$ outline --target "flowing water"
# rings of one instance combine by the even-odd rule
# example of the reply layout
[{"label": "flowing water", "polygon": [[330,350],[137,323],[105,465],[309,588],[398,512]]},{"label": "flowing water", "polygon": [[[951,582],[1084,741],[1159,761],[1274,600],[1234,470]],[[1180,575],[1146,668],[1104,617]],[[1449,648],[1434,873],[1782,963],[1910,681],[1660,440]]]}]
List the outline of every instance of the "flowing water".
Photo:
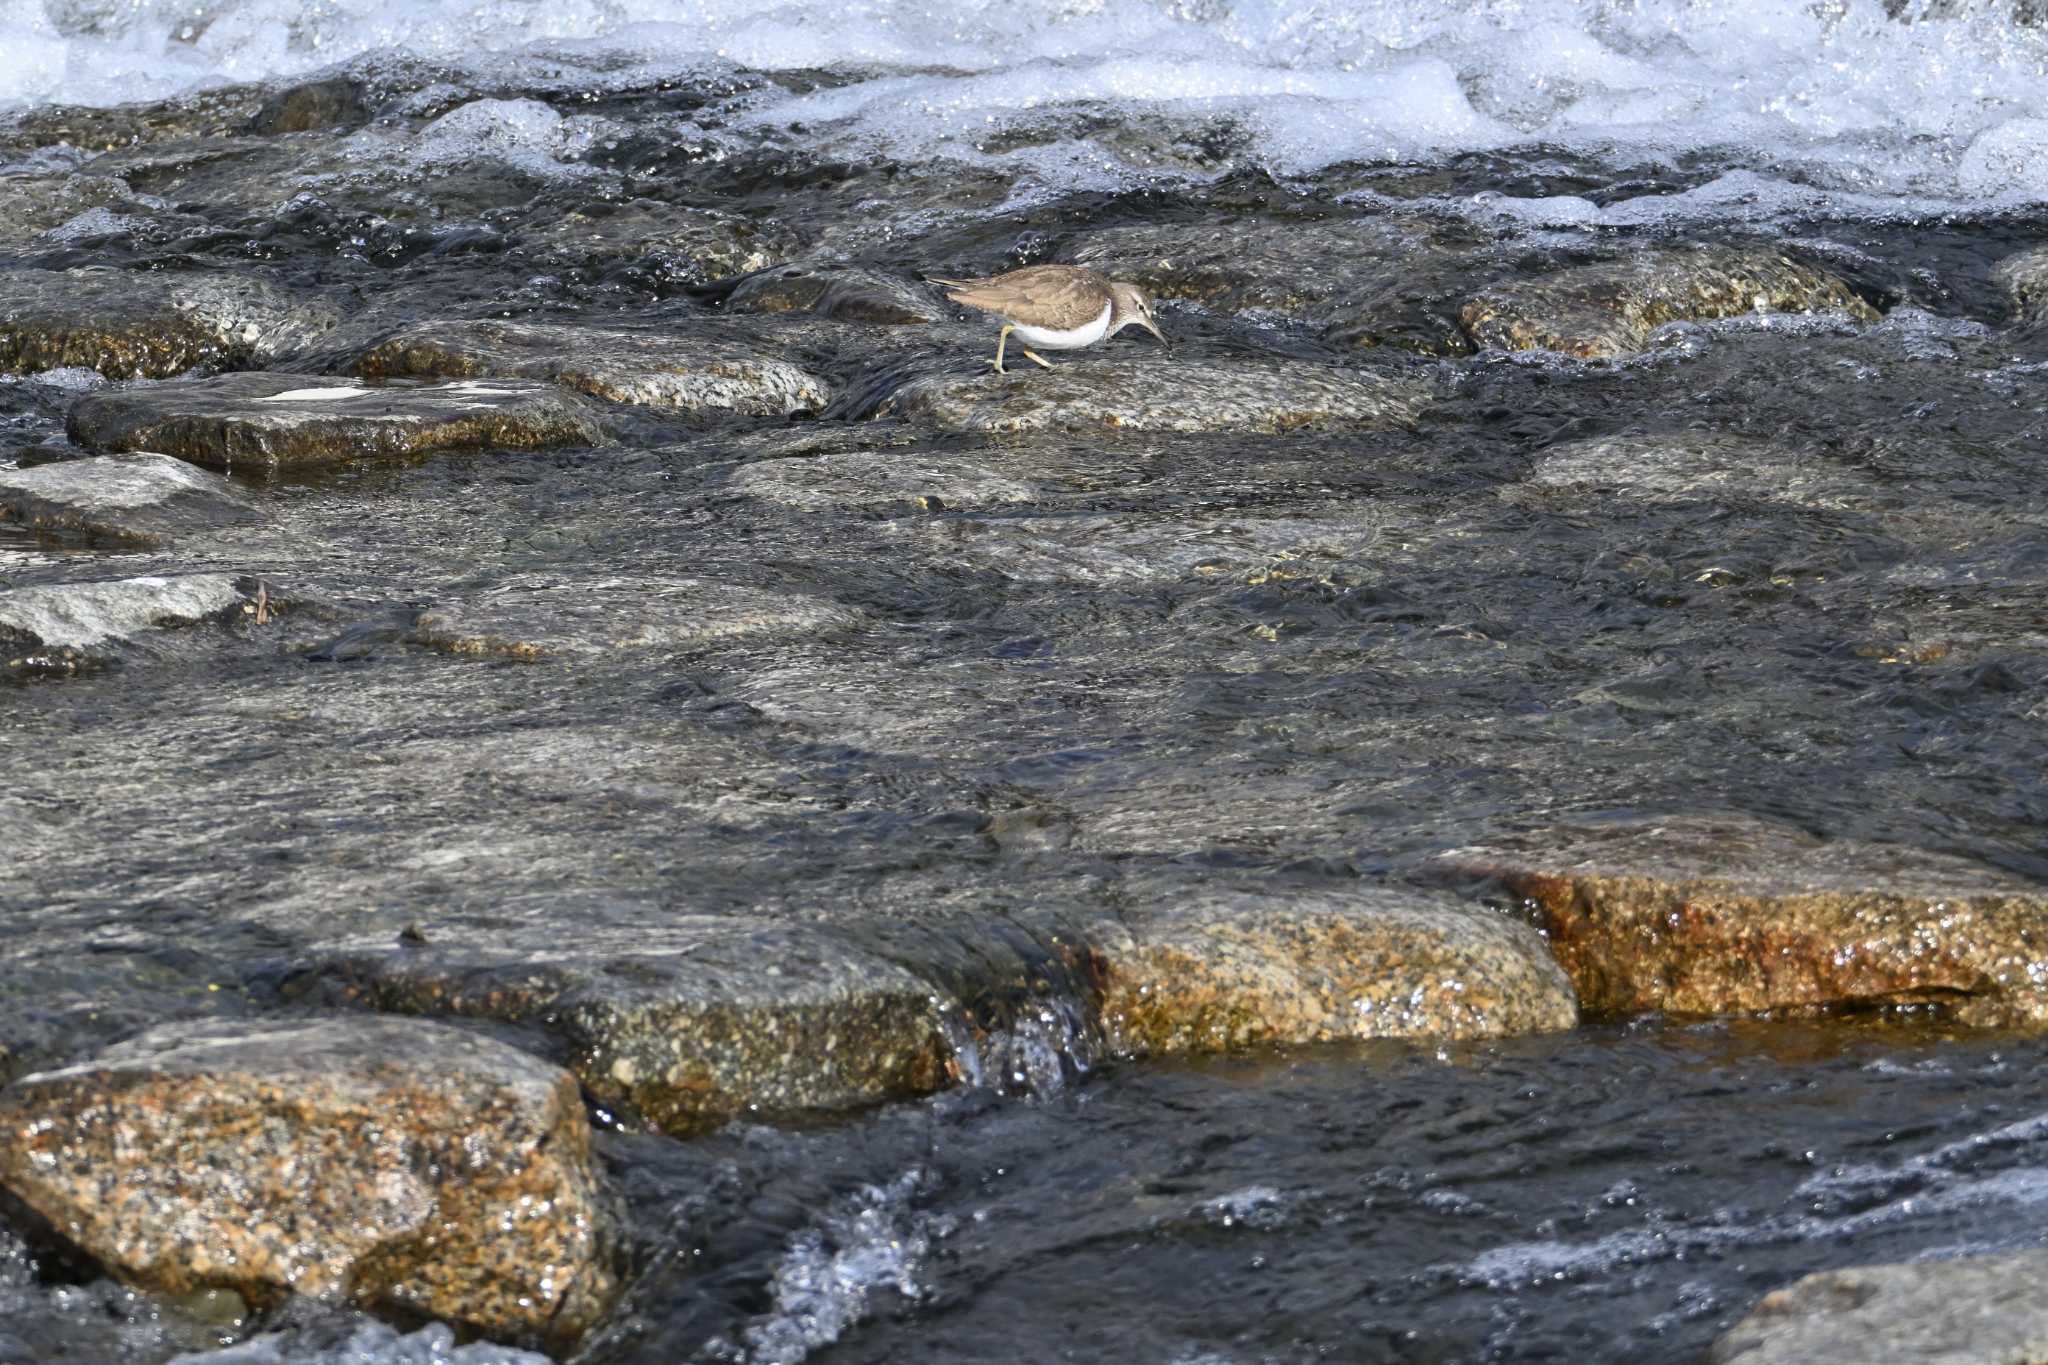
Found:
[{"label": "flowing water", "polygon": [[[1562,813],[1745,809],[1820,832],[1944,849],[2047,880],[2048,332],[2018,320],[1993,264],[2048,237],[2048,35],[2025,4],[1739,0],[855,4],[0,0],[0,186],[62,183],[78,212],[26,234],[0,267],[243,271],[384,327],[436,315],[756,327],[853,397],[816,423],[621,415],[616,446],[511,456],[459,455],[248,483],[271,517],[165,553],[86,547],[0,530],[0,581],[216,568],[263,575],[312,604],[260,648],[177,632],[105,671],[3,683],[0,916],[51,1056],[179,1011],[271,1008],[318,944],[441,920],[628,934],[648,916],[1030,902],[1156,867],[1300,885],[1409,877],[1434,852]],[[626,1308],[580,1359],[635,1361],[1687,1361],[1774,1286],[1817,1268],[2031,1246],[2048,1234],[2048,1048],[2033,1039],[1946,1036],[1937,1021],[1596,1021],[1572,1036],[1440,1049],[1387,1045],[1137,1068],[1096,1057],[1056,1010],[980,1057],[981,1086],[804,1131],[738,1125],[690,1144],[610,1131],[604,1155],[632,1197],[637,1277]],[[1417,225],[1499,279],[1534,278],[1621,245],[1789,245],[1847,279],[1886,319],[1764,316],[1666,328],[1637,359],[1369,354],[1301,316],[1164,304],[1173,358],[1272,356],[1413,372],[1441,396],[1415,432],[894,441],[855,401],[929,359],[893,334],[815,318],[729,319],[719,290],[655,257],[579,255],[576,226],[646,203],[728,213],[821,259],[915,278],[1055,259],[1096,232],[1367,220]],[[548,669],[454,661],[407,646],[401,624],[421,603],[542,582],[623,604],[663,575],[719,579],[861,609],[868,632]],[[38,1263],[0,1233],[0,1360],[515,1362],[521,1353],[300,1307],[219,1355],[220,1324]],[[1751,442],[1756,478],[1706,487],[1676,446],[1631,471],[1628,496],[1577,495],[1544,481],[1546,451],[1609,434]],[[337,129],[270,138],[186,136],[257,83],[340,75],[350,82]],[[0,382],[0,461],[65,459],[64,412],[99,377],[68,371]],[[976,496],[916,500],[874,471],[911,458]],[[958,370],[977,362],[988,330],[959,326]],[[165,100],[155,124],[113,106]]]}]

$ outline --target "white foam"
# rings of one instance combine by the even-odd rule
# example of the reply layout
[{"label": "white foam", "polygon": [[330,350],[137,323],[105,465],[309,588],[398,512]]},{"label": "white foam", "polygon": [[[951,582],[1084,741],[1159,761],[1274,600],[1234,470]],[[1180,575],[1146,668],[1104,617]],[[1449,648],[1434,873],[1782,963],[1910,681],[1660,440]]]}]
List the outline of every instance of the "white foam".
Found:
[{"label": "white foam", "polygon": [[362,387],[335,385],[329,386],[287,390],[257,398],[252,401],[269,403],[276,402],[307,402],[340,401],[366,396],[373,391]]},{"label": "white foam", "polygon": [[[642,0],[370,0],[341,6],[319,0],[0,0],[0,106],[160,97],[223,82],[303,76],[349,60],[403,52],[545,91],[623,87],[708,70],[834,68],[856,79],[801,95],[770,88],[741,97],[723,136],[776,134],[845,151],[1009,162],[1062,184],[1128,181],[1162,164],[1147,148],[1067,138],[1056,116],[1079,106],[1122,108],[1125,126],[1188,142],[1226,122],[1254,160],[1279,173],[1310,172],[1340,160],[1433,159],[1461,151],[1537,144],[1654,167],[1703,150],[1774,168],[1771,187],[1794,196],[1940,204],[2020,204],[2048,197],[2048,30],[2014,24],[2008,0],[1910,5],[1894,20],[1879,0],[1790,5],[1766,0],[1257,0],[1169,4],[1159,0],[966,0],[939,6],[900,0]],[[453,111],[417,138],[421,158],[485,149],[510,159],[562,163],[603,126],[529,100],[480,100]],[[1695,192],[1651,209],[1712,217],[1753,208],[1755,184],[1733,200]],[[1584,226],[1591,205],[1554,201],[1506,208],[1545,221]],[[1021,145],[988,150],[991,135],[1018,132]]]}]

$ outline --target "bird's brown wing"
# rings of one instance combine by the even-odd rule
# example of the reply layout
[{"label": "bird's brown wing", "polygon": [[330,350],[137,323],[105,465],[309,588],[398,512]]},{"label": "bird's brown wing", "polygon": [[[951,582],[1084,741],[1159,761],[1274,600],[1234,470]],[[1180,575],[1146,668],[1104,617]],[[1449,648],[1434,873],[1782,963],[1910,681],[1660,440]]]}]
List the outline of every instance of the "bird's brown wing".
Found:
[{"label": "bird's brown wing", "polygon": [[1074,266],[1044,265],[1028,267],[989,278],[966,280],[931,280],[947,288],[949,299],[965,306],[1006,317],[1028,316],[1036,325],[1062,331],[1094,321],[1111,300],[1106,282],[1093,271]]}]

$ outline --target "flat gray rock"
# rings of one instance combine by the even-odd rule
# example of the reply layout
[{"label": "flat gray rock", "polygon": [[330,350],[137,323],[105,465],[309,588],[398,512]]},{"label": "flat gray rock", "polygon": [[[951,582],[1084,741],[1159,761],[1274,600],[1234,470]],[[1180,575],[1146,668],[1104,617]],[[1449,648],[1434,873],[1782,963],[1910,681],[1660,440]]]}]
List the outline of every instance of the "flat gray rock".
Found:
[{"label": "flat gray rock", "polygon": [[608,1311],[620,1287],[613,1259],[618,1212],[594,1162],[583,1101],[569,1073],[504,1044],[426,1021],[356,1016],[278,1021],[223,1020],[161,1025],[78,1065],[22,1077],[0,1095],[0,1185],[45,1218],[53,1230],[125,1282],[170,1294],[229,1287],[259,1305],[296,1294],[463,1322],[502,1338],[566,1348]]},{"label": "flat gray rock", "polygon": [[353,379],[248,372],[209,379],[87,394],[72,407],[67,428],[76,443],[100,451],[158,451],[207,466],[272,468],[460,448],[525,448],[601,442],[601,432],[590,405],[554,385],[516,379],[464,380],[422,385],[372,385]]},{"label": "flat gray rock", "polygon": [[35,585],[0,591],[0,661],[13,668],[67,669],[105,660],[148,632],[256,613],[258,589],[251,582],[223,574],[200,573]]},{"label": "flat gray rock", "polygon": [[785,361],[766,356],[738,341],[709,335],[490,321],[437,321],[412,325],[368,349],[357,361],[358,372],[370,378],[448,377],[545,379],[607,401],[677,411],[727,411],[760,416],[778,416],[822,408],[831,395],[824,381]]},{"label": "flat gray rock", "polygon": [[1716,1342],[1706,1358],[1714,1365],[1924,1365],[2039,1365],[2048,1359],[2048,1302],[2041,1291],[2048,1282],[2048,1252],[2033,1252],[1853,1268],[1814,1274],[1765,1296],[1750,1314]]},{"label": "flat gray rock", "polygon": [[87,458],[25,468],[0,469],[0,519],[44,532],[75,535],[90,539],[156,547],[182,535],[253,520],[259,515],[254,500],[224,478],[167,455],[149,451]]},{"label": "flat gray rock", "polygon": [[58,272],[27,270],[0,272],[0,372],[25,373],[72,367],[91,369],[114,379],[167,378],[196,368],[227,369],[258,367],[304,348],[338,323],[337,314],[323,304],[297,299],[260,279],[246,275],[148,273],[93,267]]},{"label": "flat gray rock", "polygon": [[1877,321],[1879,314],[1839,278],[1818,267],[1767,251],[1720,249],[1648,252],[1631,258],[1564,270],[1540,279],[1495,286],[1475,295],[1461,310],[1462,325],[1476,343],[1511,350],[1541,349],[1589,359],[1619,358],[1642,350],[1655,328],[1676,321],[1702,321],[1765,313],[1841,313],[1860,321]]},{"label": "flat gray rock", "polygon": [[773,635],[812,634],[856,626],[867,618],[861,611],[818,599],[687,578],[576,580],[567,585],[553,578],[512,581],[468,599],[435,604],[418,615],[408,638],[421,646],[452,654],[533,661],[653,648],[686,649],[721,641]]},{"label": "flat gray rock", "polygon": [[1055,362],[1059,368],[1044,372],[1013,353],[1011,373],[978,375],[948,373],[911,379],[878,402],[873,415],[908,417],[945,430],[1003,433],[1055,430],[1230,431],[1271,434],[1316,427],[1388,428],[1413,424],[1432,396],[1428,383],[1420,377],[1337,369],[1313,364],[1258,359],[1181,361],[1163,355],[1140,360]]}]

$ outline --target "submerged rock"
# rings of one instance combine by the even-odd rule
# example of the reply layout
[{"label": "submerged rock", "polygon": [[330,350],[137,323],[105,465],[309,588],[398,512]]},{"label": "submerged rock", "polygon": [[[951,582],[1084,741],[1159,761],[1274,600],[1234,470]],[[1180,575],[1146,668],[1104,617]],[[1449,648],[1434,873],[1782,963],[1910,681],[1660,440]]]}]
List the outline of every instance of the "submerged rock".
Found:
[{"label": "submerged rock", "polygon": [[1527,483],[1535,488],[1579,491],[1605,496],[1617,493],[1646,501],[1679,502],[1741,498],[1820,508],[1868,507],[1884,498],[1881,489],[1826,459],[1820,452],[1792,450],[1763,439],[1726,433],[1659,433],[1643,435],[1602,437],[1562,444],[1540,451]]},{"label": "submerged rock", "polygon": [[337,315],[324,305],[296,299],[260,279],[246,275],[149,273],[94,267],[57,272],[34,270],[0,271],[0,372],[25,373],[72,367],[91,369],[113,379],[164,378],[196,368],[230,369],[260,366],[303,348],[336,325]]},{"label": "submerged rock", "polygon": [[1765,1296],[1751,1313],[1715,1343],[1707,1358],[1714,1365],[1868,1365],[1872,1362],[1939,1362],[1943,1365],[2035,1365],[2048,1358],[2048,1309],[2039,1290],[2048,1277],[2048,1252],[2031,1252],[1845,1269],[1813,1274]]},{"label": "submerged rock", "polygon": [[1880,315],[1837,276],[1775,253],[1723,248],[1685,252],[1666,252],[1564,270],[1537,280],[1493,286],[1470,299],[1461,310],[1462,325],[1477,343],[1511,350],[1542,349],[1591,359],[1614,358],[1640,351],[1655,328],[1674,321],[1703,321],[1760,313],[1842,312],[1860,321],[1876,321]]},{"label": "submerged rock", "polygon": [[868,269],[791,264],[763,271],[740,282],[725,299],[727,311],[747,313],[805,312],[850,322],[889,325],[916,325],[937,322],[945,316],[928,290],[900,277]]},{"label": "submerged rock", "polygon": [[802,249],[798,238],[772,221],[765,224],[729,214],[638,199],[600,213],[573,208],[557,218],[523,230],[523,236],[531,247],[551,256],[568,257],[609,265],[628,264],[652,271],[665,286],[690,286],[762,270],[793,258]]},{"label": "submerged rock", "polygon": [[361,375],[374,378],[459,376],[545,378],[575,390],[614,402],[681,411],[726,411],[775,417],[820,408],[830,399],[825,382],[784,361],[770,358],[734,341],[700,335],[486,321],[437,321],[412,325],[367,350],[356,364]]},{"label": "submerged rock", "polygon": [[1564,1030],[1577,1024],[1577,1009],[1570,983],[1532,928],[1425,892],[1377,889],[1280,897],[1208,888],[1135,907],[1091,944],[1101,983],[1104,1039],[1116,1050],[1141,1055],[1213,1052],[1255,1043],[1293,1044],[1389,1037],[1470,1038]]},{"label": "submerged rock", "polygon": [[754,461],[731,472],[727,486],[759,499],[805,510],[820,510],[838,507],[866,508],[908,504],[925,511],[1030,501],[1037,493],[1030,485],[986,469],[941,456],[897,452],[873,453],[855,451],[826,453],[806,458],[777,458]]},{"label": "submerged rock", "polygon": [[8,668],[66,670],[105,661],[146,632],[245,615],[267,618],[272,606],[267,589],[254,581],[221,574],[201,573],[36,585],[0,591],[0,660]]},{"label": "submerged rock", "polygon": [[1139,225],[1091,231],[1071,254],[1071,259],[1116,278],[1140,282],[1159,298],[1190,301],[1219,312],[1286,319],[1321,327],[1340,345],[1385,345],[1434,354],[1462,354],[1472,349],[1457,323],[1457,305],[1470,291],[1476,238],[1422,219],[1382,217],[1365,219]]},{"label": "submerged rock", "polygon": [[1799,829],[1729,813],[1554,827],[1440,855],[1440,867],[1451,876],[1495,878],[1537,914],[1585,1009],[1597,1012],[1663,1011],[1698,1014],[1795,1008],[1939,1003],[1961,1022],[1991,1026],[2048,1026],[2048,888],[1980,863],[1903,846],[1818,838]]},{"label": "submerged rock", "polygon": [[2039,247],[2004,257],[1997,264],[1993,272],[2006,286],[2012,297],[2016,315],[2020,320],[2033,322],[2048,316],[2048,247]]},{"label": "submerged rock", "polygon": [[466,1323],[494,1336],[566,1347],[605,1314],[620,1288],[612,1257],[616,1213],[591,1156],[589,1127],[573,1077],[504,1044],[424,1021],[361,1017],[283,1021],[212,1021],[159,1026],[82,1064],[23,1077],[0,1094],[0,1184],[49,1223],[50,1230],[126,1282],[167,1294],[228,1288],[259,1304],[293,1293]]},{"label": "submerged rock", "polygon": [[389,456],[462,447],[524,448],[600,442],[601,432],[588,404],[552,385],[521,380],[463,381],[417,386],[369,386],[351,379],[251,373],[85,395],[72,408],[67,426],[73,441],[99,451],[157,451],[214,467],[319,464],[366,456]]},{"label": "submerged rock", "polygon": [[810,634],[852,627],[866,618],[860,611],[813,598],[692,579],[621,579],[563,582],[550,578],[495,585],[489,593],[467,601],[440,603],[418,614],[409,637],[417,644],[451,654],[532,660],[652,648],[685,649],[721,640],[769,635]]},{"label": "submerged rock", "polygon": [[941,429],[994,433],[1087,429],[1250,432],[1272,434],[1313,427],[1395,427],[1413,424],[1432,395],[1428,383],[1419,377],[1254,359],[1182,362],[1164,356],[1140,360],[1064,362],[1048,373],[1023,360],[1012,348],[1013,371],[1005,375],[940,374],[910,380],[880,400],[872,415],[915,418]]},{"label": "submerged rock", "polygon": [[168,455],[140,452],[88,458],[24,468],[0,469],[0,521],[10,521],[39,531],[72,534],[92,539],[157,547],[177,536],[253,519],[258,514],[253,501],[227,480]]}]

